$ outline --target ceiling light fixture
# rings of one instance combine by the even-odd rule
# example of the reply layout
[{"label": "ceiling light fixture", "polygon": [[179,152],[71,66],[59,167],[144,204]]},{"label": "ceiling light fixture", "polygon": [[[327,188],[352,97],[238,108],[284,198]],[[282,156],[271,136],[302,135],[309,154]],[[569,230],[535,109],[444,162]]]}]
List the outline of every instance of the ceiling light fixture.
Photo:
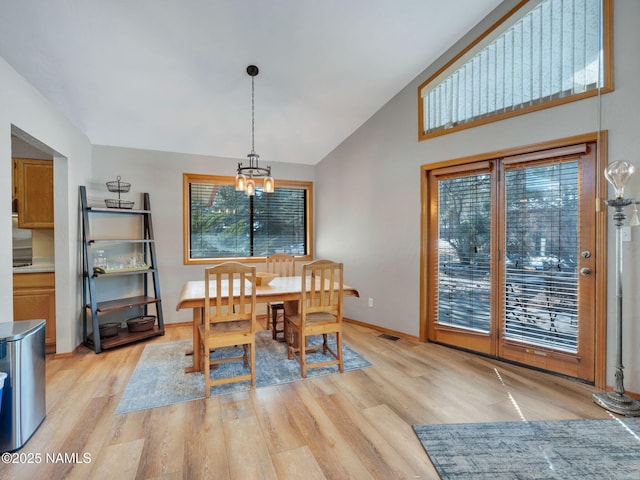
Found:
[{"label": "ceiling light fixture", "polygon": [[255,122],[255,109],[254,78],[258,75],[259,71],[258,67],[254,65],[249,65],[246,70],[251,79],[251,151],[247,156],[249,160],[249,166],[243,166],[241,162],[238,163],[236,179],[235,180],[235,187],[236,191],[243,191],[249,196],[255,195],[256,186],[253,177],[264,177],[263,186],[264,193],[273,193],[275,188],[274,178],[271,175],[271,169],[270,164],[265,168],[259,166],[259,155],[255,153],[254,146]]}]

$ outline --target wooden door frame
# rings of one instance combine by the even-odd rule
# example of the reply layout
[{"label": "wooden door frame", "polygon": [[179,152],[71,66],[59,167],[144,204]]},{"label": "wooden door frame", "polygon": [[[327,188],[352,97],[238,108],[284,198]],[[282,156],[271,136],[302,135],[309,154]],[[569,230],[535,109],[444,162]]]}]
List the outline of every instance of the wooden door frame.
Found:
[{"label": "wooden door frame", "polygon": [[607,295],[607,245],[608,223],[607,211],[603,201],[607,196],[607,186],[603,173],[603,166],[607,165],[608,131],[599,131],[591,133],[501,150],[424,165],[420,166],[421,203],[420,268],[420,341],[428,342],[430,323],[428,316],[429,312],[429,276],[433,266],[429,265],[428,258],[429,230],[429,189],[428,172],[434,169],[491,160],[507,156],[513,156],[580,143],[595,142],[598,150],[596,157],[596,222],[595,229],[596,241],[596,275],[594,368],[595,387],[603,390],[606,386],[606,367]]}]

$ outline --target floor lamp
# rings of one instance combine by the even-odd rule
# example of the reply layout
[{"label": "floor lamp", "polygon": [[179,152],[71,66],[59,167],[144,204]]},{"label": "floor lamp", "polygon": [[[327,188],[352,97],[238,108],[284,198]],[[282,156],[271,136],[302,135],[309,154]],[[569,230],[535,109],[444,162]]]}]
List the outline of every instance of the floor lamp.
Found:
[{"label": "floor lamp", "polygon": [[604,202],[613,209],[613,218],[616,229],[616,255],[615,259],[616,277],[616,297],[617,301],[616,308],[617,332],[617,357],[614,387],[613,391],[593,393],[593,401],[600,406],[612,412],[627,416],[640,416],[640,402],[625,394],[622,358],[622,310],[623,306],[622,273],[622,248],[621,229],[626,218],[624,211],[625,207],[633,203],[632,199],[624,198],[624,186],[635,170],[634,165],[627,161],[622,160],[611,163],[605,170],[605,176],[615,189],[615,198]]}]

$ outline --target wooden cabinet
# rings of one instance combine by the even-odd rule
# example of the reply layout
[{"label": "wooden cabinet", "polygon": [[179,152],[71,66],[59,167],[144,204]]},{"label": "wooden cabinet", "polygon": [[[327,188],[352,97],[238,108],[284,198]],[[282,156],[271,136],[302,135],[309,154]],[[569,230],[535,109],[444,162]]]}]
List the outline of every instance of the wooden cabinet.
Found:
[{"label": "wooden cabinet", "polygon": [[54,229],[53,190],[53,161],[45,160],[14,158],[14,192],[18,215],[18,224],[19,228],[34,229],[41,228]]},{"label": "wooden cabinet", "polygon": [[13,275],[13,321],[41,319],[46,320],[45,335],[45,345],[46,353],[56,353],[56,329],[55,306],[55,277],[53,272],[23,273]]},{"label": "wooden cabinet", "polygon": [[17,206],[17,163],[15,158],[12,159],[11,177],[11,181],[12,203],[12,213],[18,213]]}]

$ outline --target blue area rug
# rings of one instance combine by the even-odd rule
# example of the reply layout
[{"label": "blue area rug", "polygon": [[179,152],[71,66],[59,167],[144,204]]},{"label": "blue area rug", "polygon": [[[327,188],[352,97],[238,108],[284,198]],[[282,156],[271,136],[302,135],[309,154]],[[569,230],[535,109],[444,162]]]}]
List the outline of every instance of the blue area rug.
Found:
[{"label": "blue area rug", "polygon": [[507,480],[541,479],[620,480],[640,480],[640,418],[622,418],[618,419],[599,419],[516,422],[426,425],[413,425],[413,429],[442,479]]},{"label": "blue area rug", "polygon": [[[200,372],[186,374],[184,369],[193,364],[192,356],[186,356],[185,352],[192,347],[192,340],[151,344],[146,346],[116,410],[116,414],[169,405],[175,403],[204,398],[204,374]],[[299,365],[296,360],[287,360],[286,344],[272,340],[271,331],[261,331],[256,334],[256,386],[260,387],[302,380]],[[369,362],[343,342],[344,371],[372,366]],[[246,381],[212,387],[210,395],[216,395],[242,391],[250,389],[250,381]],[[230,371],[236,372],[240,370],[248,372],[240,362],[231,362],[220,365],[218,369],[210,371],[212,376],[230,376]],[[330,374],[338,372],[337,366],[328,366],[308,370],[307,378]],[[231,349],[221,349],[212,353],[211,358],[218,356],[233,356],[241,354],[242,346]],[[329,356],[321,353],[315,353],[308,356],[309,363],[327,360]],[[310,338],[310,344],[322,339]]]}]

